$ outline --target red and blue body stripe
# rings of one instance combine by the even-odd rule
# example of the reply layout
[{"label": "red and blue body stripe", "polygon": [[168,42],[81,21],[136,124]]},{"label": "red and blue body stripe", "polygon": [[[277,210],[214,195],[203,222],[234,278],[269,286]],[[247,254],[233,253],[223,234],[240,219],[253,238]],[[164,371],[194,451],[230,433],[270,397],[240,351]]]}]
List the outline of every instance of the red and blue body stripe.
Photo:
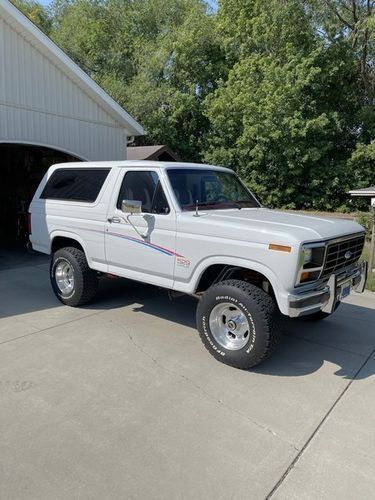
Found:
[{"label": "red and blue body stripe", "polygon": [[166,255],[171,256],[181,257],[184,258],[184,256],[166,248],[146,241],[124,235],[122,234],[109,231],[105,234],[112,236],[117,237],[136,243],[140,244],[156,251],[158,251]]},{"label": "red and blue body stripe", "polygon": [[[173,256],[177,257],[186,258],[184,256],[162,246],[151,243],[147,241],[128,236],[118,233],[106,230],[104,234],[115,237],[127,240],[131,242],[136,243],[162,253],[168,256]],[[103,232],[99,230],[84,228],[77,228],[76,229],[103,234]]]}]

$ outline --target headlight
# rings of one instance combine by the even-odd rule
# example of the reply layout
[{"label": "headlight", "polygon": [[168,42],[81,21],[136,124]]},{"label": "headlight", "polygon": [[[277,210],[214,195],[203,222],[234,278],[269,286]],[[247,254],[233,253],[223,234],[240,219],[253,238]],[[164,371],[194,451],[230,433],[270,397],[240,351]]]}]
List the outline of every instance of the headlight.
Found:
[{"label": "headlight", "polygon": [[312,249],[307,247],[303,247],[304,263],[304,265],[310,263],[312,260]]},{"label": "headlight", "polygon": [[324,263],[325,249],[326,247],[324,243],[313,243],[302,245],[299,262],[299,267],[297,281],[296,285],[312,282],[317,280],[320,276]]}]

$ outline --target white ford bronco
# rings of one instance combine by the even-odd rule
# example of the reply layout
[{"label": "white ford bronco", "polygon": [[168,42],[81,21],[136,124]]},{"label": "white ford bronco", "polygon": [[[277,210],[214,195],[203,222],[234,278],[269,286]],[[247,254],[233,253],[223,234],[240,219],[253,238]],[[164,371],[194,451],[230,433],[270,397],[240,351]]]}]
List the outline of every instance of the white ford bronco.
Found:
[{"label": "white ford bronco", "polygon": [[49,169],[36,192],[30,207],[31,219],[30,240],[34,250],[51,255],[50,278],[54,292],[60,301],[71,306],[81,306],[94,298],[100,277],[109,274],[143,282],[199,297],[196,317],[198,330],[205,347],[220,361],[244,370],[257,365],[270,354],[281,336],[277,319],[282,315],[319,320],[333,313],[342,299],[352,291],[363,292],[368,264],[359,262],[365,239],[364,228],[352,221],[302,215],[263,208],[254,196],[230,169],[199,164],[135,161],[57,164]]}]

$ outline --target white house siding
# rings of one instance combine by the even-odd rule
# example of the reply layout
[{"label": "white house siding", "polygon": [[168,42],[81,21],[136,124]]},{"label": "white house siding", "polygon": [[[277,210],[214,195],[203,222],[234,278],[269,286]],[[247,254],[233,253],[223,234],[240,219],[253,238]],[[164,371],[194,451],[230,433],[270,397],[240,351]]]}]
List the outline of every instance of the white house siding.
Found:
[{"label": "white house siding", "polygon": [[113,160],[126,158],[126,149],[127,133],[124,126],[109,114],[80,86],[74,80],[74,75],[68,75],[45,49],[43,45],[13,20],[2,16],[1,1],[0,2],[0,142],[9,142],[39,144],[65,151],[86,160]]}]

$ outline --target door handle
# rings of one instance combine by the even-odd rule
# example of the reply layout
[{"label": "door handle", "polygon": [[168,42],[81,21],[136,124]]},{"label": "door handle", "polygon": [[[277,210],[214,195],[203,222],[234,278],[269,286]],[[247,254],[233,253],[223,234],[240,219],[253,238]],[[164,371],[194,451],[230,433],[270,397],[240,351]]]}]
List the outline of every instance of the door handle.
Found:
[{"label": "door handle", "polygon": [[115,217],[111,217],[107,219],[108,222],[113,223],[121,223],[121,219],[119,217],[113,216]]}]

